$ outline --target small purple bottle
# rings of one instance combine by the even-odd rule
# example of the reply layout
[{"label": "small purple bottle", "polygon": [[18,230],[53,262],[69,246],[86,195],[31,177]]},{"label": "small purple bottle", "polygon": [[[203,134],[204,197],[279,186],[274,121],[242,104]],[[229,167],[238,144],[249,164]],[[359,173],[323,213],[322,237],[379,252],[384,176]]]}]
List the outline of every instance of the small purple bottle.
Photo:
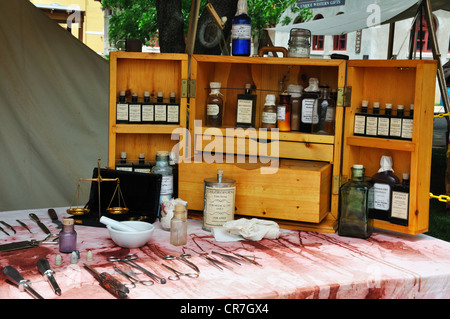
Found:
[{"label": "small purple bottle", "polygon": [[75,230],[74,229],[74,220],[70,218],[66,218],[68,219],[63,219],[63,228],[61,232],[59,234],[59,248],[60,252],[65,253],[70,253],[76,250],[77,234]]}]

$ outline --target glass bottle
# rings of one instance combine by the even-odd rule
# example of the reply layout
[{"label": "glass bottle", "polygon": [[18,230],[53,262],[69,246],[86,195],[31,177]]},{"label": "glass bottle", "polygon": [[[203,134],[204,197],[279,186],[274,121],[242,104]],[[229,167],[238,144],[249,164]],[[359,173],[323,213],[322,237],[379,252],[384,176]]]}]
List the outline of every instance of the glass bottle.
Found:
[{"label": "glass bottle", "polygon": [[309,86],[306,88],[304,90],[301,97],[301,109],[300,128],[300,132],[311,133],[313,124],[318,124],[319,119],[319,115],[317,113],[317,108],[316,104],[318,99],[320,96],[319,82],[317,78],[309,78]]},{"label": "glass bottle", "polygon": [[179,103],[176,103],[176,93],[174,92],[170,92],[169,98],[169,102],[167,105],[167,123],[170,124],[179,124],[179,117],[180,107]]},{"label": "glass bottle", "polygon": [[175,206],[173,219],[171,219],[170,228],[170,243],[176,246],[185,245],[187,242],[187,221],[185,209],[185,206],[181,204],[176,204]]},{"label": "glass bottle", "polygon": [[391,114],[392,108],[392,104],[388,103],[385,106],[384,114],[379,116],[378,121],[378,137],[389,138],[389,133]]},{"label": "glass bottle", "polygon": [[399,139],[401,138],[402,127],[402,123],[404,106],[402,105],[397,105],[396,115],[391,117],[390,128],[390,138]]},{"label": "glass bottle", "polygon": [[275,105],[275,101],[276,99],[275,95],[269,94],[267,96],[266,94],[266,99],[261,118],[261,128],[276,128],[277,124],[277,110]]},{"label": "glass bottle", "polygon": [[279,131],[290,131],[291,108],[290,99],[291,96],[286,92],[284,92],[280,94],[280,98],[277,109],[277,124]]},{"label": "glass bottle", "polygon": [[223,105],[223,100],[220,92],[221,84],[220,82],[211,82],[210,85],[211,91],[207,99],[207,103],[206,118],[206,126],[215,127],[222,127]]},{"label": "glass bottle", "polygon": [[157,92],[157,100],[155,104],[154,105],[154,110],[155,124],[167,124],[167,106],[163,101],[163,92]]},{"label": "glass bottle", "polygon": [[363,165],[354,165],[351,169],[351,180],[341,186],[339,194],[339,203],[338,234],[342,236],[362,238],[369,238],[373,231],[373,221],[370,215],[369,207],[371,200],[371,189],[372,185],[368,182],[364,180],[364,174],[365,170]]},{"label": "glass bottle", "polygon": [[151,167],[150,163],[146,163],[145,156],[145,154],[144,153],[140,153],[139,156],[138,163],[133,165],[133,170],[134,172],[145,173],[151,173]]},{"label": "glass bottle", "polygon": [[76,250],[77,238],[77,234],[74,228],[74,219],[70,218],[66,218],[62,220],[63,228],[59,234],[59,251],[63,253],[71,253]]},{"label": "glass bottle", "polygon": [[127,160],[127,153],[125,152],[121,152],[120,159],[119,163],[117,163],[115,168],[116,170],[131,171],[133,170],[132,163],[129,163]]},{"label": "glass bottle", "polygon": [[155,123],[154,122],[154,105],[150,100],[150,92],[145,90],[144,95],[144,100],[142,104],[142,123],[149,124]]},{"label": "glass bottle", "polygon": [[396,184],[400,183],[399,179],[394,173],[392,167],[393,167],[392,158],[388,156],[383,155],[380,160],[380,168],[377,173],[372,176],[373,190],[373,218],[376,219],[389,221],[391,209],[391,197],[392,187]]},{"label": "glass bottle", "polygon": [[119,124],[124,124],[128,123],[129,119],[129,115],[128,104],[126,101],[126,92],[124,91],[120,91],[119,95],[119,99],[117,103],[116,104],[116,123]]},{"label": "glass bottle", "polygon": [[368,103],[370,103],[366,100],[363,100],[361,106],[360,112],[355,113],[354,122],[354,130],[353,134],[356,136],[365,136],[366,130],[366,119],[368,107]]},{"label": "glass bottle", "polygon": [[407,140],[412,140],[413,126],[414,106],[414,104],[411,104],[410,107],[409,114],[408,116],[404,116],[402,120],[402,129],[401,138]]},{"label": "glass bottle", "polygon": [[256,103],[256,95],[251,94],[251,84],[249,83],[245,85],[245,94],[238,94],[237,97],[236,123],[236,127],[244,127],[248,128],[251,127],[255,127]]},{"label": "glass bottle", "polygon": [[379,108],[379,102],[374,102],[373,105],[372,109],[372,113],[366,115],[366,131],[365,135],[371,137],[377,137],[378,135],[378,128]]},{"label": "glass bottle", "polygon": [[303,88],[301,85],[296,85],[292,84],[287,86],[287,91],[291,96],[291,131],[299,131],[300,127],[300,119],[301,115],[300,106],[300,99]]},{"label": "glass bottle", "polygon": [[129,123],[136,124],[140,124],[142,121],[142,107],[141,103],[138,102],[138,94],[133,92],[132,97],[132,101],[129,105]]},{"label": "glass bottle", "polygon": [[410,182],[408,173],[403,173],[402,178],[402,184],[397,184],[393,186],[392,191],[392,198],[391,211],[390,222],[396,224],[402,225],[407,227],[409,223],[409,198]]},{"label": "glass bottle", "polygon": [[316,104],[318,108],[317,113],[319,118],[318,120],[318,124],[313,124],[312,129],[312,133],[325,134],[334,134],[335,124],[335,104],[334,100],[330,98],[329,86],[322,86],[321,95]]},{"label": "glass bottle", "polygon": [[161,174],[162,176],[160,196],[160,204],[158,210],[158,214],[159,216],[160,207],[163,199],[171,199],[173,195],[173,168],[169,164],[169,151],[158,151],[156,154],[156,161],[155,166],[152,167],[152,173],[157,174]]},{"label": "glass bottle", "polygon": [[237,11],[235,16],[232,21],[232,56],[250,56],[251,52],[251,20],[247,13],[248,9],[247,0],[239,0],[237,6]]}]

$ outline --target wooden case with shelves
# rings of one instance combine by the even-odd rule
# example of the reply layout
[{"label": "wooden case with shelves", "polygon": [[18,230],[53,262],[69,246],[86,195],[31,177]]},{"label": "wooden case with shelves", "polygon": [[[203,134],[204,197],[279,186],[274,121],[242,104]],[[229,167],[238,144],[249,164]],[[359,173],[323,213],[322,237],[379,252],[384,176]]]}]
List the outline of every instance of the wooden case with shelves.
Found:
[{"label": "wooden case with shelves", "polygon": [[[129,158],[137,158],[139,153],[146,153],[146,158],[154,158],[157,150],[170,150],[181,141],[171,139],[175,128],[189,128],[186,144],[186,154],[180,154],[182,160],[179,164],[179,197],[188,202],[190,210],[203,211],[203,179],[215,176],[217,168],[224,168],[224,176],[237,180],[236,215],[277,219],[281,225],[307,230],[334,232],[337,228],[339,186],[346,181],[353,163],[363,164],[366,168],[366,175],[371,176],[378,170],[380,157],[387,154],[393,157],[395,173],[400,177],[402,172],[410,172],[411,180],[409,226],[400,226],[380,221],[375,222],[376,227],[412,234],[426,232],[428,225],[429,184],[431,158],[431,145],[436,64],[432,61],[346,61],[342,60],[214,56],[198,55],[134,53],[119,52],[111,54],[110,115],[109,151],[108,166],[112,168],[121,151],[127,151]],[[351,101],[345,108],[342,104],[343,96],[339,96],[336,111],[336,128],[334,136],[293,132],[259,132],[260,116],[267,94],[279,95],[280,80],[284,80],[283,89],[289,84],[301,84],[306,88],[310,77],[317,77],[320,83],[344,93],[351,87]],[[181,97],[181,87],[187,83],[191,86],[187,88],[189,95],[180,98],[180,125],[145,125],[115,124],[115,103],[120,90],[137,90],[140,97],[144,90],[169,92],[174,90]],[[415,105],[413,139],[409,141],[353,136],[354,115],[363,99],[385,103]],[[246,82],[256,86],[256,129],[235,129],[236,103],[237,94],[243,93]],[[209,82],[222,82],[224,105],[223,128],[205,128],[205,104],[209,91]],[[277,174],[261,174],[260,169],[268,166],[269,158],[278,166]],[[253,152],[265,148],[268,156],[259,156]],[[278,148],[278,154],[271,153],[272,145]],[[213,157],[208,159],[205,154]]]}]

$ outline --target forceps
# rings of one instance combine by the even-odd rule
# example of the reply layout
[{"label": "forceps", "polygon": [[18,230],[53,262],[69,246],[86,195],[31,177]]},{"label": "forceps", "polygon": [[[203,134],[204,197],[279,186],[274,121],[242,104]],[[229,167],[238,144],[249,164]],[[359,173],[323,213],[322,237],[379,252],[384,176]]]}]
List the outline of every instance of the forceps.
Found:
[{"label": "forceps", "polygon": [[135,263],[133,260],[138,258],[139,257],[135,254],[129,254],[122,258],[112,256],[108,257],[107,258],[108,261],[117,262],[122,262],[135,268],[141,271],[150,277],[154,280],[159,282],[160,284],[164,284],[166,283],[166,279],[160,277]]},{"label": "forceps", "polygon": [[181,276],[186,276],[190,278],[195,278],[199,277],[199,274],[197,273],[183,273],[176,270],[164,264],[160,264],[163,266],[172,271],[175,275],[169,276],[168,277],[169,280],[173,280],[174,281],[179,280]]},{"label": "forceps", "polygon": [[150,286],[154,284],[154,281],[150,280],[140,280],[137,278],[120,269],[114,265],[113,266],[114,270],[125,277],[131,282],[127,284],[123,284],[128,288],[135,288],[136,286],[136,284],[141,284],[145,286]]},{"label": "forceps", "polygon": [[200,271],[198,267],[192,262],[186,259],[187,258],[189,258],[193,255],[186,253],[184,253],[184,249],[183,248],[183,253],[178,256],[171,255],[169,254],[164,254],[161,250],[157,245],[154,245],[155,248],[159,256],[163,258],[163,259],[170,260],[179,260],[181,261],[194,270],[195,272],[200,273]]}]

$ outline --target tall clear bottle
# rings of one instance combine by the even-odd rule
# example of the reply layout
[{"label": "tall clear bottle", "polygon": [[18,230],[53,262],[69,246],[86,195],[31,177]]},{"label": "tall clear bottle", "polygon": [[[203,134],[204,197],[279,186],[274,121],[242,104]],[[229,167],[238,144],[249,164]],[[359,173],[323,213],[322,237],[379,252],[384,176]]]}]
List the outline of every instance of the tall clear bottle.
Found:
[{"label": "tall clear bottle", "polygon": [[372,184],[364,180],[364,174],[365,170],[363,165],[355,165],[351,169],[351,180],[341,186],[339,194],[338,225],[338,234],[341,236],[361,238],[369,238],[373,231],[373,221],[370,215],[371,191]]},{"label": "tall clear bottle", "polygon": [[186,215],[185,206],[181,204],[176,204],[175,206],[173,219],[171,219],[170,230],[170,244],[177,246],[185,245],[187,242],[187,225],[188,227]]},{"label": "tall clear bottle", "polygon": [[206,126],[215,127],[222,127],[223,107],[223,101],[222,96],[220,92],[221,84],[220,82],[211,82],[210,85],[211,91],[207,99],[206,108]]},{"label": "tall clear bottle", "polygon": [[261,128],[276,128],[277,126],[277,109],[275,103],[276,99],[275,95],[271,94],[267,94],[266,97],[265,104],[262,112],[261,121]]},{"label": "tall clear bottle", "polygon": [[327,134],[334,134],[334,130],[335,126],[334,124],[335,120],[335,104],[334,100],[330,98],[330,92],[328,86],[321,86],[321,95],[316,104],[315,105],[318,109],[314,113],[318,114],[318,124],[313,124],[312,129],[312,133]]},{"label": "tall clear bottle", "polygon": [[74,228],[74,220],[70,218],[63,219],[63,228],[61,232],[59,234],[59,251],[63,253],[71,253],[76,250],[77,238],[77,233]]},{"label": "tall clear bottle", "polygon": [[152,168],[152,173],[157,174],[161,174],[162,176],[160,196],[160,204],[158,210],[158,214],[159,216],[160,206],[164,198],[165,199],[171,199],[173,195],[173,168],[169,164],[169,151],[158,151],[156,154],[156,164]]},{"label": "tall clear bottle", "polygon": [[237,11],[235,16],[232,21],[232,56],[250,56],[251,52],[251,18],[247,15],[248,9],[247,0],[239,0],[237,6]]},{"label": "tall clear bottle", "polygon": [[303,91],[303,87],[300,85],[291,84],[287,86],[287,91],[291,96],[291,131],[299,131],[300,127],[300,119],[301,115],[300,104],[301,92]]}]

